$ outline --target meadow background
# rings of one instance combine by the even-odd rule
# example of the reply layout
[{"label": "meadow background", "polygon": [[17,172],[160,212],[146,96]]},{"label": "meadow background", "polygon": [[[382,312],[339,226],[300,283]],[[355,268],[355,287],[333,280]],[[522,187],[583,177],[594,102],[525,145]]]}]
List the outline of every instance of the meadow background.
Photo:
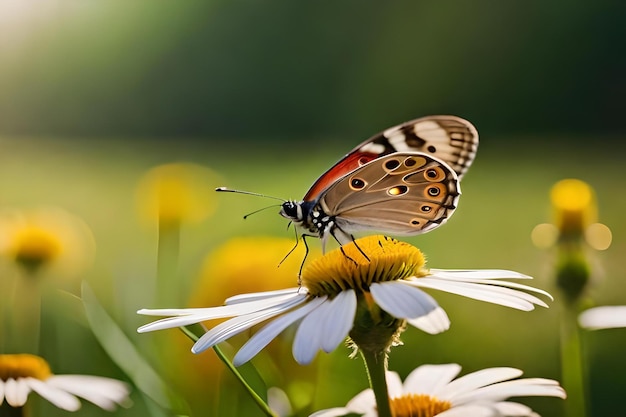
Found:
[{"label": "meadow background", "polygon": [[[453,322],[450,331],[433,337],[412,329],[403,334],[404,346],[394,349],[389,366],[405,375],[418,364],[457,362],[468,372],[493,365],[523,368],[526,376],[560,379],[558,336],[561,307],[553,278],[554,252],[535,248],[529,238],[534,225],[550,221],[549,189],[560,178],[580,178],[595,188],[601,222],[612,228],[613,244],[606,252],[591,252],[595,280],[589,294],[594,304],[626,304],[624,280],[626,180],[622,174],[626,132],[623,121],[626,56],[618,51],[626,36],[624,6],[612,1],[556,3],[552,2],[343,2],[237,1],[185,2],[147,1],[77,2],[69,1],[0,2],[0,207],[23,211],[42,206],[58,206],[85,220],[96,241],[96,260],[82,275],[108,313],[153,366],[189,404],[192,415],[211,415],[218,401],[235,415],[253,415],[237,385],[218,371],[193,365],[214,360],[212,351],[202,354],[191,364],[185,357],[191,344],[182,335],[136,334],[135,329],[148,321],[134,313],[140,308],[183,307],[198,296],[198,281],[205,273],[211,254],[235,237],[294,239],[284,220],[270,210],[243,220],[241,216],[273,202],[248,196],[211,194],[217,209],[204,221],[182,225],[179,266],[175,277],[180,287],[180,305],[154,306],[157,240],[157,227],[137,211],[137,185],[144,174],[156,165],[187,161],[212,169],[204,193],[221,184],[284,198],[300,198],[315,179],[353,146],[387,127],[428,114],[455,114],[473,122],[482,136],[476,161],[464,179],[459,208],[446,225],[429,234],[405,239],[425,251],[430,266],[438,268],[504,268],[535,276],[534,285],[552,292],[557,299],[550,308],[524,313],[453,296],[435,294]],[[348,360],[349,350],[342,347],[296,373],[301,390],[276,377],[276,368],[296,368],[287,344],[283,354],[272,357],[277,366],[268,371],[263,354],[254,362],[288,392],[313,392],[313,409],[341,405],[367,385],[360,360]],[[588,372],[591,416],[607,416],[624,409],[626,329],[582,334]],[[129,380],[86,327],[59,313],[42,352],[56,373],[98,374]],[[134,387],[134,407],[109,414],[85,403],[79,415],[100,416],[168,415]],[[544,416],[563,416],[560,399],[525,400]],[[245,247],[224,268],[244,262],[265,248]],[[238,278],[244,283],[270,279],[273,272],[250,270]],[[38,407],[45,416],[70,416],[41,401]]]}]

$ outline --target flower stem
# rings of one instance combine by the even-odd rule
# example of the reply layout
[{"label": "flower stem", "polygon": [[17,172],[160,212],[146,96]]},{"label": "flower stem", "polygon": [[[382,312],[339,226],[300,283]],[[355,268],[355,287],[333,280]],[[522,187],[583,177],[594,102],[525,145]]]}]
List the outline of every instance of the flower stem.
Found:
[{"label": "flower stem", "polygon": [[160,219],[158,233],[157,264],[157,303],[164,305],[172,305],[180,302],[179,297],[179,284],[176,280],[180,248],[180,224]]},{"label": "flower stem", "polygon": [[383,351],[374,351],[361,349],[360,352],[364,360],[367,373],[370,384],[375,396],[377,407],[378,417],[392,417],[393,415],[391,411],[389,399],[388,390],[385,372],[386,372],[386,353]]},{"label": "flower stem", "polygon": [[[277,417],[276,415],[247,382],[241,374],[225,355],[218,346],[214,346],[213,349],[219,358],[227,367],[244,388],[264,414],[269,417]],[[180,328],[189,338],[195,342],[205,333],[205,329],[201,325],[192,325],[184,327]]]},{"label": "flower stem", "polygon": [[561,323],[561,355],[562,383],[567,392],[568,399],[565,402],[565,415],[568,417],[585,417],[586,413],[585,394],[585,382],[580,340],[580,332],[577,323],[577,315],[578,311],[573,304],[565,307]]}]

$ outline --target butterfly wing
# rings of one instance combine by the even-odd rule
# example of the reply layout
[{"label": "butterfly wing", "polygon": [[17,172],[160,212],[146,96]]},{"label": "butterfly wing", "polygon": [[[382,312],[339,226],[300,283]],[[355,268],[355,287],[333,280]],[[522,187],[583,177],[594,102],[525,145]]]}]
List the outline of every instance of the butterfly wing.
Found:
[{"label": "butterfly wing", "polygon": [[316,181],[304,197],[304,201],[314,201],[333,183],[350,172],[378,158],[397,152],[422,152],[435,157],[444,162],[455,171],[459,180],[463,176],[474,160],[478,145],[478,133],[474,126],[466,120],[455,116],[443,115],[437,115],[416,119],[388,129],[370,138],[357,146]]},{"label": "butterfly wing", "polygon": [[377,159],[364,165],[338,180],[325,191],[318,201],[325,214],[333,216],[344,242],[352,231],[368,230],[400,235],[413,235],[427,232],[444,223],[454,212],[460,195],[460,188],[457,173],[444,162],[427,154],[411,152],[398,152]]}]

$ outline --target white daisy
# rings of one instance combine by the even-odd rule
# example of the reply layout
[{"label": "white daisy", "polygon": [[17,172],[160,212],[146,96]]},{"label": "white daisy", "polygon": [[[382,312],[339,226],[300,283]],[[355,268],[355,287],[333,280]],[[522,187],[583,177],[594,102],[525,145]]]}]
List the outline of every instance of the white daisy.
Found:
[{"label": "white daisy", "polygon": [[[530,396],[548,396],[566,398],[566,393],[555,380],[536,378],[515,379],[524,373],[519,369],[502,367],[480,370],[455,379],[461,370],[458,364],[444,364],[442,365],[424,365],[417,368],[408,375],[403,384],[397,372],[387,372],[388,391],[393,414],[398,417],[412,416],[429,417],[503,417],[512,416],[519,417],[528,416],[539,417],[528,407],[519,403],[506,401],[509,397]],[[350,400],[346,406],[316,412],[310,417],[336,417],[354,413],[368,417],[377,417],[375,398],[372,389],[367,389]]]},{"label": "white daisy", "polygon": [[626,327],[626,306],[602,306],[589,309],[580,314],[579,319],[579,324],[583,327],[591,330]]},{"label": "white daisy", "polygon": [[355,322],[364,319],[374,324],[380,323],[387,327],[403,328],[405,322],[433,335],[449,329],[450,322],[445,312],[423,288],[439,290],[525,311],[533,310],[535,305],[548,307],[541,299],[524,291],[538,293],[552,299],[547,292],[521,284],[502,280],[503,278],[526,279],[531,277],[512,271],[498,270],[426,270],[423,254],[416,248],[406,243],[381,236],[369,236],[335,250],[312,262],[303,270],[301,287],[282,290],[241,295],[227,299],[224,306],[209,308],[139,310],[138,314],[170,317],[139,327],[139,333],[184,326],[209,320],[233,317],[208,331],[193,345],[192,352],[198,353],[271,318],[239,351],[232,362],[237,366],[248,361],[291,324],[299,322],[293,346],[293,355],[298,363],[307,364],[313,360],[318,350],[332,351],[348,336]]},{"label": "white daisy", "polygon": [[117,405],[126,405],[129,401],[129,387],[124,383],[117,380],[103,377],[86,375],[55,375],[51,373],[49,365],[43,358],[28,354],[0,354],[0,405],[5,401],[12,407],[24,407],[32,390],[59,408],[68,411],[76,411],[82,406],[77,396],[91,402],[101,408],[106,410],[113,411]]}]

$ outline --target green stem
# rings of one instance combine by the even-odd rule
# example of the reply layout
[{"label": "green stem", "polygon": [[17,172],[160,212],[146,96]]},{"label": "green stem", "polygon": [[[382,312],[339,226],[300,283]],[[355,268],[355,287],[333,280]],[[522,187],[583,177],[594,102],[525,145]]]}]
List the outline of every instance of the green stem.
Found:
[{"label": "green stem", "polygon": [[[218,357],[227,367],[244,388],[264,414],[269,417],[277,417],[277,416],[246,381],[237,369],[225,355],[217,345],[213,347],[213,349]],[[205,333],[205,329],[200,324],[183,327],[180,328],[189,338],[195,342]]]},{"label": "green stem", "polygon": [[169,305],[175,305],[180,302],[179,298],[179,284],[176,279],[179,258],[180,246],[180,224],[169,221],[160,220],[158,232],[157,265],[157,304],[166,306]]},{"label": "green stem", "polygon": [[9,337],[7,341],[9,346],[9,351],[16,353],[24,353],[39,354],[39,348],[40,329],[41,311],[41,289],[38,281],[40,277],[29,273],[18,274],[14,282],[14,285],[9,313]]},{"label": "green stem", "polygon": [[393,416],[390,405],[385,372],[386,372],[386,355],[384,351],[373,351],[360,349],[360,353],[364,360],[367,374],[372,389],[374,393],[377,405],[378,417],[391,417]]},{"label": "green stem", "polygon": [[577,316],[578,310],[573,304],[565,307],[561,323],[561,355],[562,383],[567,393],[567,399],[564,404],[566,417],[586,417],[585,391],[585,381],[580,339],[580,333],[577,321]]}]

